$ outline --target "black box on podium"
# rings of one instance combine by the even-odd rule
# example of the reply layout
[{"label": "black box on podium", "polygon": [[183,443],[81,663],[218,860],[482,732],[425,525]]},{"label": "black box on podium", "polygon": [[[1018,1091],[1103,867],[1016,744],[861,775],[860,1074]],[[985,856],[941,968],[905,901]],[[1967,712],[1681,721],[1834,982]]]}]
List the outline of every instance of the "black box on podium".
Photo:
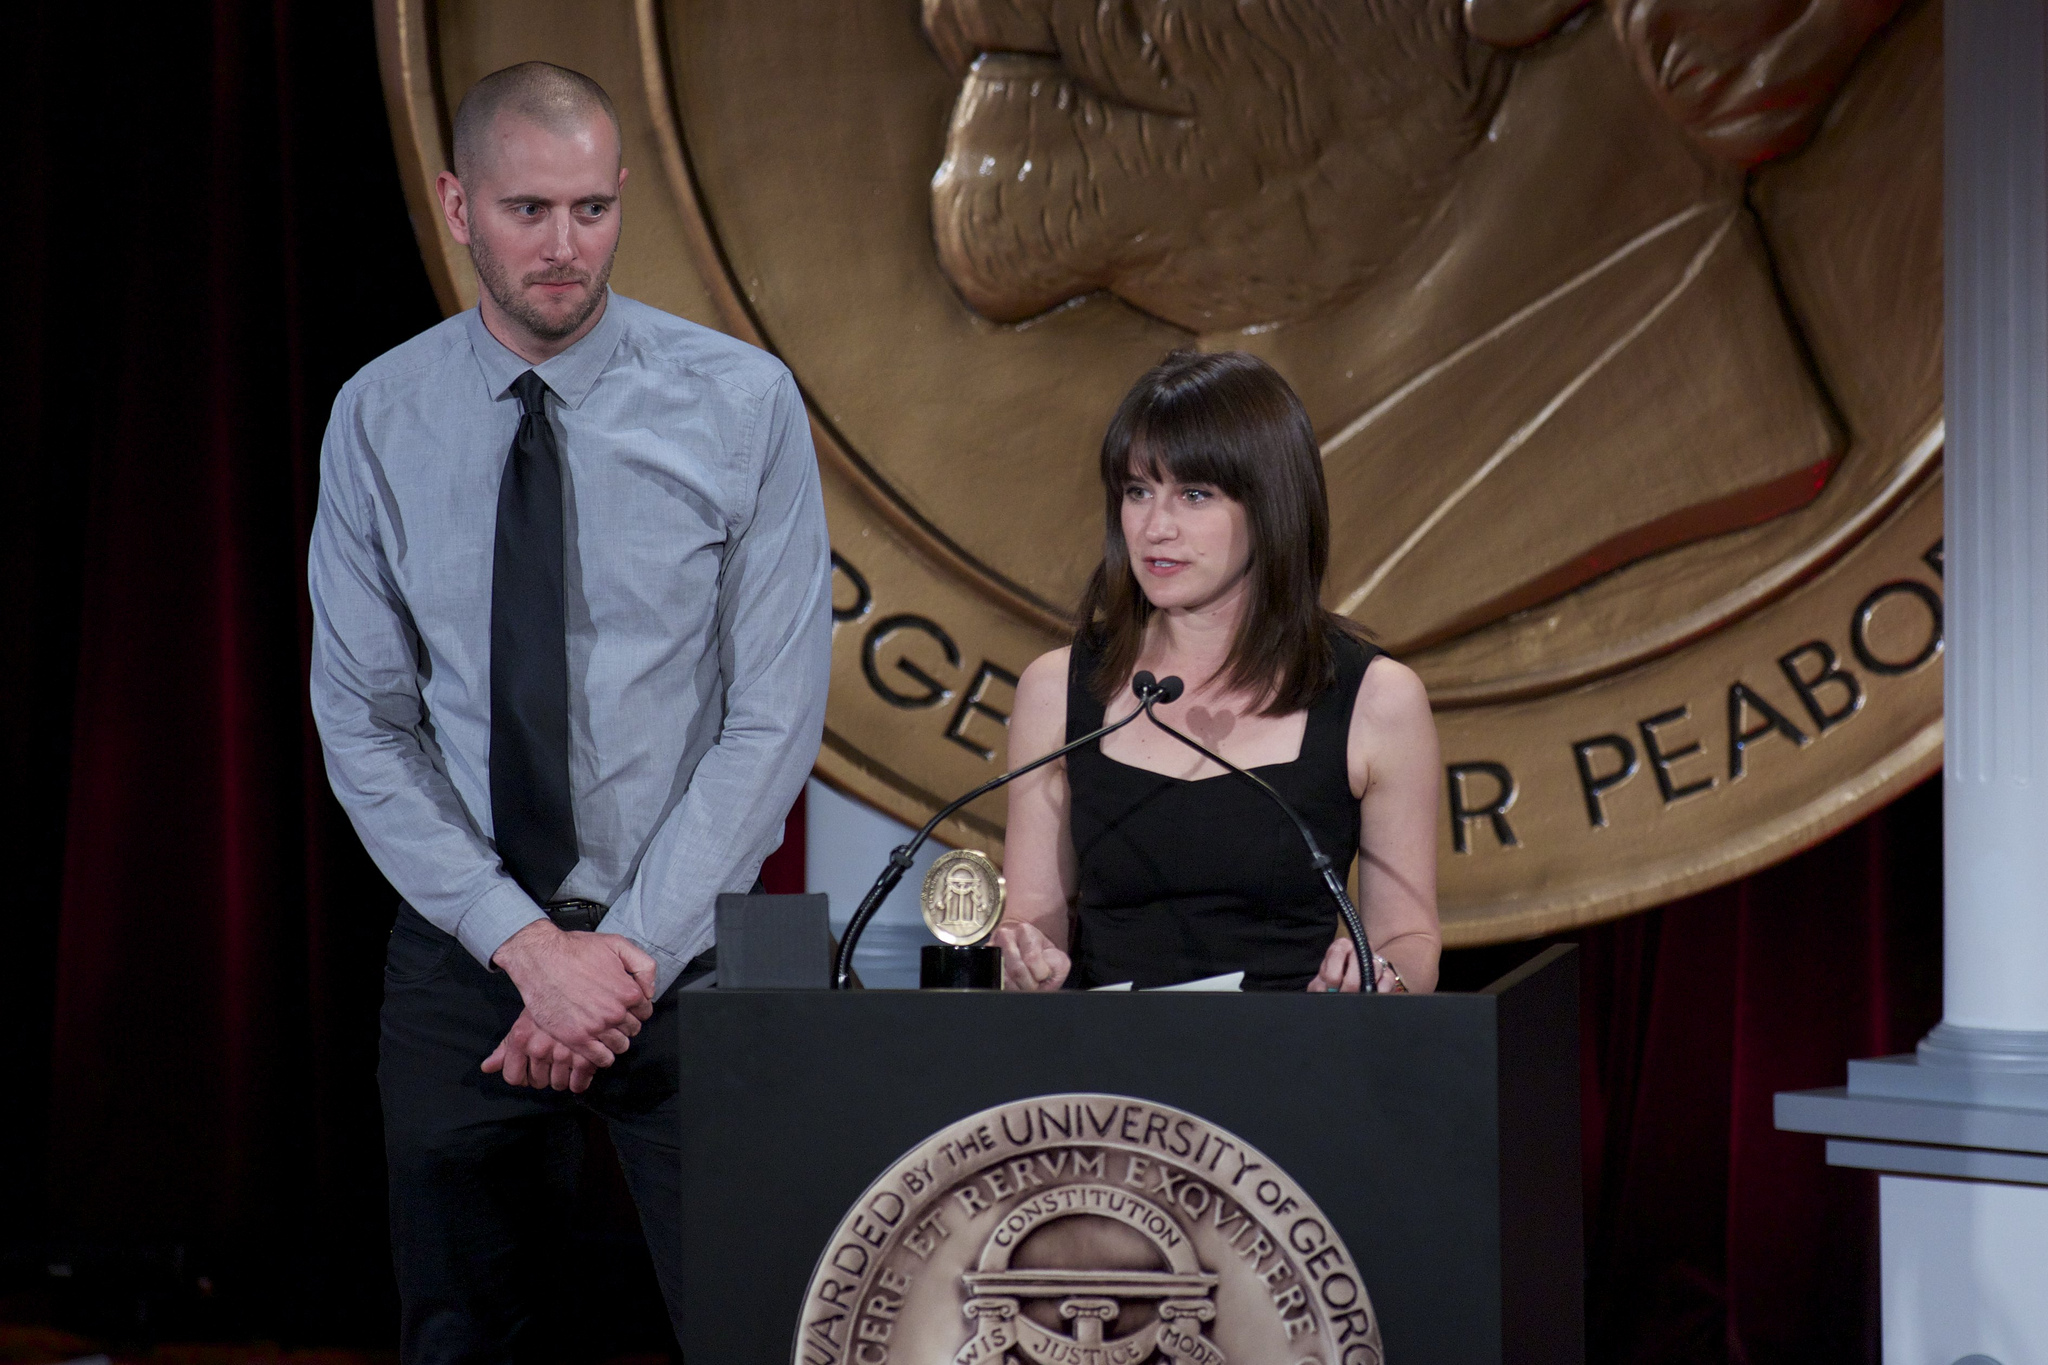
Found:
[{"label": "black box on podium", "polygon": [[682,994],[685,1356],[691,1362],[1140,1365],[1148,1361],[1426,1365],[1577,1362],[1583,1358],[1577,965],[1570,948],[1556,947],[1476,993],[1381,997],[1271,994],[691,990]]}]

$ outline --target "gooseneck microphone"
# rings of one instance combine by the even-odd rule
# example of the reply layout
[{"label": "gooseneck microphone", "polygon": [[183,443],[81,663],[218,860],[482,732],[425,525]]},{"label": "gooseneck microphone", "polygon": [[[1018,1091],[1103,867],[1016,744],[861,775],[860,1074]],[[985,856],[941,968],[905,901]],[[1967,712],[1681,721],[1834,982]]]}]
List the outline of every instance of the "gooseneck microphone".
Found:
[{"label": "gooseneck microphone", "polygon": [[1377,993],[1376,971],[1363,923],[1328,855],[1322,852],[1306,822],[1268,782],[1217,754],[1153,715],[1153,706],[1177,699],[1185,691],[1181,678],[1171,676],[1157,682],[1149,672],[1137,673],[1132,687],[1141,699],[1141,710],[1153,725],[1228,771],[1256,785],[1293,822],[1311,854],[1311,865],[1319,872],[1337,908],[1357,954],[1363,992]]},{"label": "gooseneck microphone", "polygon": [[[855,947],[875,914],[912,865],[918,849],[940,823],[971,802],[1083,746],[1122,728],[1149,712],[1151,702],[1179,697],[1182,685],[1177,677],[1158,683],[1150,672],[1140,672],[1133,678],[1133,691],[1142,705],[1131,714],[1067,744],[1031,762],[1003,774],[961,796],[938,811],[910,841],[893,849],[888,862],[852,916],[836,953],[830,988],[840,990],[849,988]],[[1171,695],[1161,696],[1170,685]]]}]

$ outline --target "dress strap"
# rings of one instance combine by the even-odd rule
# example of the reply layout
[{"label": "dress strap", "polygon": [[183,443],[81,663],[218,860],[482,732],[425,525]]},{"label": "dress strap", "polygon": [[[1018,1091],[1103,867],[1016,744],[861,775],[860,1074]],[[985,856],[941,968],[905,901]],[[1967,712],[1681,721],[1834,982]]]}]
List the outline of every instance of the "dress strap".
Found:
[{"label": "dress strap", "polygon": [[1310,706],[1309,731],[1304,738],[1304,756],[1312,752],[1334,756],[1342,762],[1358,691],[1371,661],[1385,651],[1343,632],[1332,631],[1331,639],[1336,667],[1334,680],[1330,688]]},{"label": "dress strap", "polygon": [[1377,646],[1342,632],[1337,632],[1332,636],[1337,665],[1337,687],[1343,698],[1343,709],[1348,730],[1350,715],[1355,706],[1357,693],[1372,661],[1386,652]]},{"label": "dress strap", "polygon": [[1090,685],[1098,659],[1096,652],[1081,638],[1077,638],[1070,648],[1066,721],[1066,743],[1101,727],[1105,713],[1103,705],[1094,698]]}]

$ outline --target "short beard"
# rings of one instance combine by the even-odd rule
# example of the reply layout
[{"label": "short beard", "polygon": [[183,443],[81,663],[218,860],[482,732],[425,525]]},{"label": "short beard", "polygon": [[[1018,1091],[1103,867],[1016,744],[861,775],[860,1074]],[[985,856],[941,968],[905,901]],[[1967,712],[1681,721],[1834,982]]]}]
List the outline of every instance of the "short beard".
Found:
[{"label": "short beard", "polygon": [[[607,255],[595,277],[583,306],[558,320],[550,319],[529,303],[518,290],[501,260],[494,255],[480,234],[472,234],[470,245],[473,262],[480,284],[501,310],[532,335],[546,341],[559,341],[577,332],[603,304],[616,250]],[[543,271],[519,283],[534,283],[583,278],[579,275],[551,276]]]}]

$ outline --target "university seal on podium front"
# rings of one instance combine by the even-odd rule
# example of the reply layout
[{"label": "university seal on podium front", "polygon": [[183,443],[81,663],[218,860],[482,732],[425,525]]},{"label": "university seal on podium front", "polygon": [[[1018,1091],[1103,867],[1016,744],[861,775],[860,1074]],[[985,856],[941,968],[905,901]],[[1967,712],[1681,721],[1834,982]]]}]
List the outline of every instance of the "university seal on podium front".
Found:
[{"label": "university seal on podium front", "polygon": [[806,1295],[792,1355],[796,1365],[884,1365],[891,1361],[964,1365],[1378,1365],[1384,1357],[1377,1322],[1357,1267],[1334,1229],[1305,1193],[1261,1153],[1213,1124],[1171,1107],[1111,1094],[1063,1094],[1018,1101],[965,1118],[911,1151],[863,1193],[824,1249]]},{"label": "university seal on podium front", "polygon": [[[1445,943],[1460,946],[1558,931],[1717,884],[1822,838],[1931,772],[1941,761],[1941,7],[1932,0],[1289,0],[1116,5],[1037,0],[587,0],[570,21],[548,0],[374,0],[397,151],[430,275],[450,312],[477,297],[467,253],[446,234],[432,191],[455,103],[480,75],[538,57],[587,71],[616,97],[629,170],[616,289],[771,350],[790,366],[809,406],[833,545],[833,674],[819,776],[913,825],[1001,769],[1017,677],[1035,656],[1064,642],[1080,587],[1103,550],[1098,443],[1121,394],[1171,347],[1244,348],[1269,360],[1303,397],[1323,454],[1332,518],[1326,601],[1419,671],[1436,707],[1444,761],[1438,879]],[[940,826],[946,842],[1000,852],[1007,807],[997,792]]]}]

